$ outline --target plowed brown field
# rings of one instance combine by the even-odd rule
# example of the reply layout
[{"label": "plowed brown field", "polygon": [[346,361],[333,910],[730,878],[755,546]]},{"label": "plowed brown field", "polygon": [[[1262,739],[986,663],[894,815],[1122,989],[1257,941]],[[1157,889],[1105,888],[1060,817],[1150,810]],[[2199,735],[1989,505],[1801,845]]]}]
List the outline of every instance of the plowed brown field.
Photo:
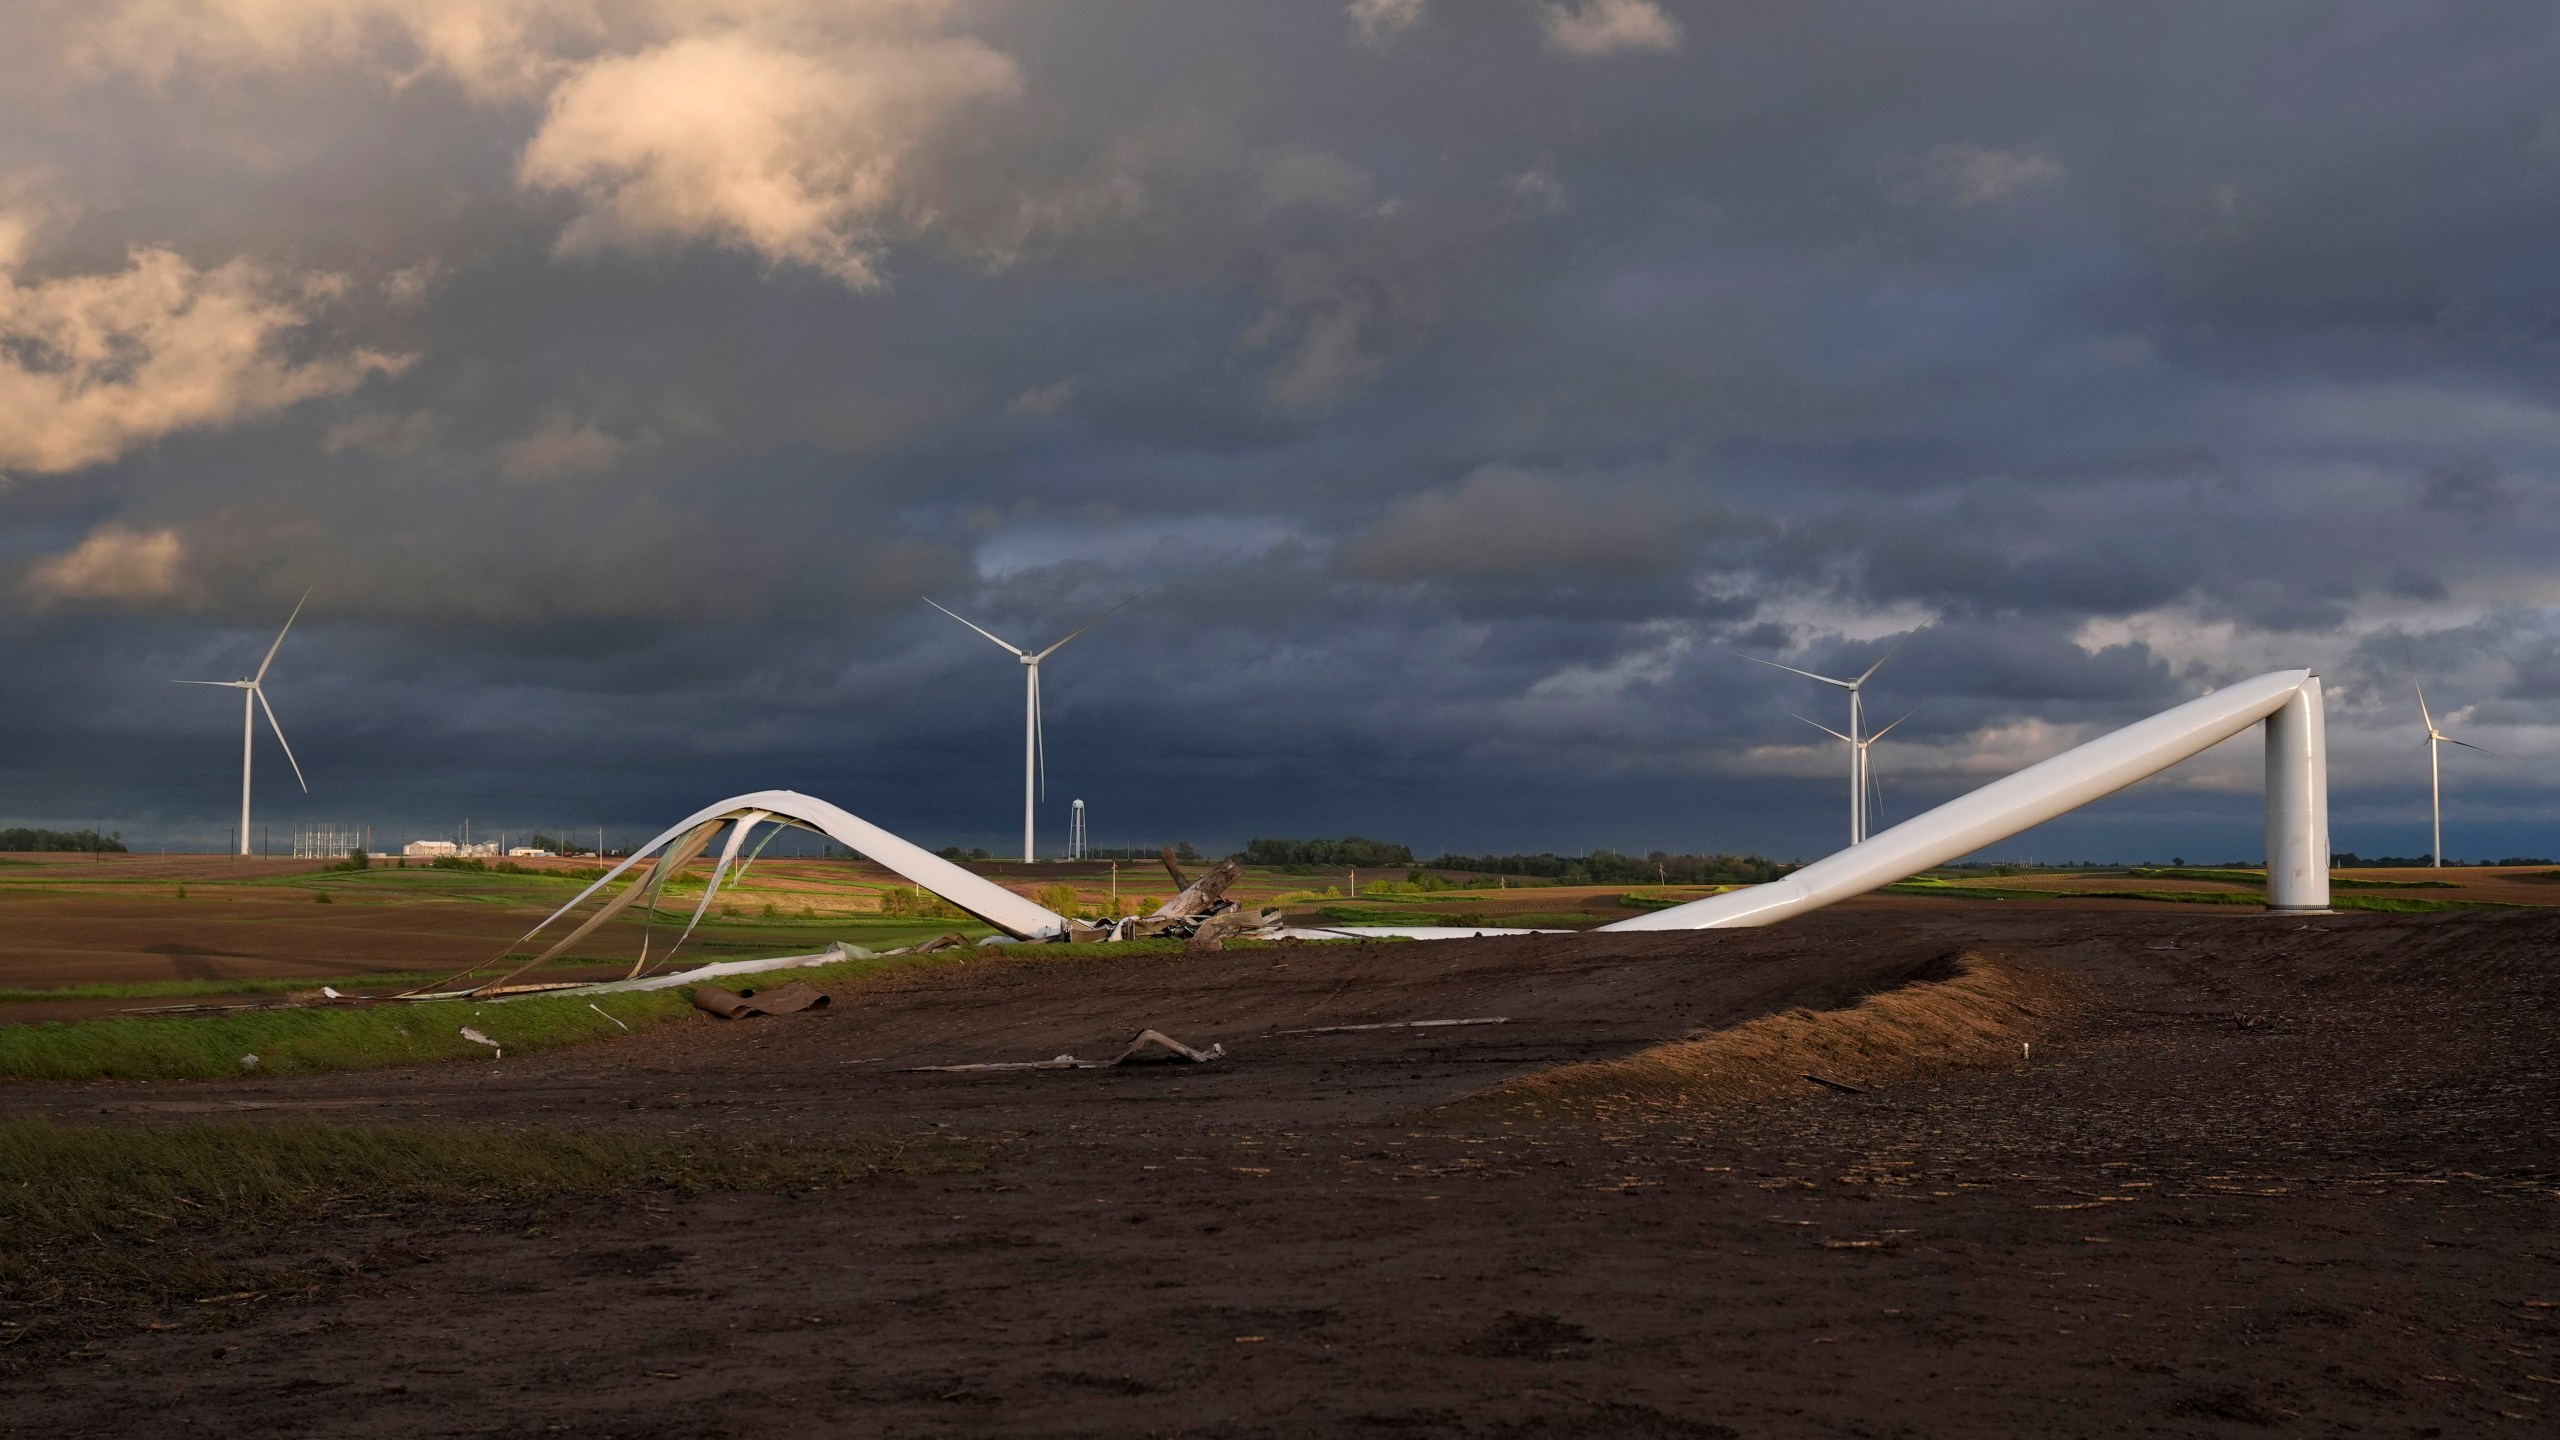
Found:
[{"label": "plowed brown field", "polygon": [[[351,1223],[298,1241],[355,1272],[310,1302],[208,1307],[11,1380],[0,1433],[418,1435],[1691,1436],[2549,1433],[2560,1398],[2560,914],[2301,917],[1910,902],[1840,909],[1767,930],[1258,949],[1155,958],[1046,948],[869,981],[818,1013],[732,1024],[705,1019],[618,1044],[429,1070],[224,1083],[0,1087],[5,1112],[116,1126],[222,1115],[808,1137],[886,1132],[972,1157],[964,1173],[881,1176],[828,1190]],[[1612,1103],[1582,1083],[1539,1101],[1537,1076],[1745,1033],[1761,1058],[1820,1057],[1844,1086],[1681,1088],[1677,1065]],[[1820,1048],[1882,1015],[1958,1014],[1930,997],[1977,966],[2025,978],[1988,1048],[1920,1024],[1897,1049]],[[1229,1052],[1206,1067],[950,1074],[907,1066],[1110,1053],[1141,1025]],[[1495,1016],[1502,1025],[1350,1030],[1326,1027]]]}]

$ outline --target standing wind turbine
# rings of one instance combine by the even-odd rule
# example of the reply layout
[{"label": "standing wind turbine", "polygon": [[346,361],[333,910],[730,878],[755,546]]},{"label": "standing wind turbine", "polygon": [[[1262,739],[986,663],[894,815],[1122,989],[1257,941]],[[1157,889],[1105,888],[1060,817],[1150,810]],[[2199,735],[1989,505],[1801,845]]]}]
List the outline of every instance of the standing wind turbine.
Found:
[{"label": "standing wind turbine", "polygon": [[306,589],[253,676],[235,681],[184,680],[173,682],[241,689],[244,693],[244,727],[242,757],[241,800],[237,853],[244,856],[251,853],[251,782],[255,713],[263,710],[305,793],[309,789],[262,689],[262,682],[309,593]]},{"label": "standing wind turbine", "polygon": [[1853,680],[1845,680],[1809,672],[1754,656],[1741,657],[1849,691],[1849,732],[1839,737],[1851,743],[1851,776],[1850,813],[1852,845],[1865,840],[1867,833],[1867,752],[1862,730],[1863,722],[1862,688],[1910,639],[1943,615],[1943,610],[1904,635],[1863,673]]},{"label": "standing wind turbine", "polygon": [[2433,817],[2433,849],[2431,853],[2431,866],[2438,868],[2442,867],[2442,850],[2440,744],[2448,743],[2474,749],[2501,759],[2510,758],[2443,733],[2434,722],[2426,704],[2422,685],[2416,688],[2427,736],[2425,742],[2430,754],[2431,794]]},{"label": "standing wind turbine", "polygon": [[1122,600],[1043,650],[1034,653],[1002,639],[924,596],[925,602],[1014,655],[1026,670],[1025,790],[1023,820],[1023,861],[1027,864],[1035,861],[1036,798],[1045,790],[1045,745],[1042,729],[1039,666],[1043,660],[1120,609],[1151,592],[1145,589]]},{"label": "standing wind turbine", "polygon": [[1880,784],[1876,778],[1869,752],[1874,744],[1916,713],[1916,708],[1871,735],[1856,739],[1800,715],[1790,716],[1851,745],[1856,754],[1857,770],[1864,778],[1870,797],[1859,815],[1862,822],[1871,822],[1881,810]]}]

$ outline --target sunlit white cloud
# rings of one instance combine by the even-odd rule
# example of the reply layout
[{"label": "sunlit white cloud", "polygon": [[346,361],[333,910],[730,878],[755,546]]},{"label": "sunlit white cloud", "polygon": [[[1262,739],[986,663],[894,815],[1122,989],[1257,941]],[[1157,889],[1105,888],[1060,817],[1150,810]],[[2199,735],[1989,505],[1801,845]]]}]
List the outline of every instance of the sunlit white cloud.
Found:
[{"label": "sunlit white cloud", "polygon": [[1541,4],[1541,17],[1549,43],[1560,52],[1580,57],[1600,57],[1629,52],[1671,52],[1680,48],[1685,32],[1654,0],[1580,0],[1573,4]]},{"label": "sunlit white cloud", "polygon": [[1376,43],[1412,28],[1424,18],[1429,0],[1352,0],[1346,11],[1356,32],[1365,40]]},{"label": "sunlit white cloud", "polygon": [[136,603],[165,599],[180,591],[186,548],[174,529],[135,530],[111,521],[96,528],[71,550],[41,559],[27,571],[23,591],[40,602],[85,601]]},{"label": "sunlit white cloud", "polygon": [[584,211],[561,238],[564,252],[698,239],[736,246],[778,263],[807,264],[860,289],[881,283],[875,254],[889,228],[927,221],[901,184],[906,162],[922,138],[965,106],[1015,95],[1020,83],[1012,62],[972,40],[952,39],[853,47],[813,55],[733,35],[707,35],[587,65],[552,93],[544,125],[524,151],[520,174],[529,185],[578,195]]},{"label": "sunlit white cloud", "polygon": [[1986,206],[2006,201],[2026,190],[2056,184],[2066,176],[2065,166],[2049,155],[2031,148],[2002,148],[1963,144],[1936,145],[1918,156],[1889,160],[1883,167],[1888,190],[1899,200],[1933,202],[1955,207]]},{"label": "sunlit white cloud", "polygon": [[27,281],[0,255],[0,472],[66,472],[103,462],[174,433],[253,420],[307,399],[350,392],[368,376],[399,370],[404,359],[356,346],[296,355],[285,343],[333,293],[330,276],[283,276],[245,259],[202,270],[171,250],[136,249],[122,270]]}]

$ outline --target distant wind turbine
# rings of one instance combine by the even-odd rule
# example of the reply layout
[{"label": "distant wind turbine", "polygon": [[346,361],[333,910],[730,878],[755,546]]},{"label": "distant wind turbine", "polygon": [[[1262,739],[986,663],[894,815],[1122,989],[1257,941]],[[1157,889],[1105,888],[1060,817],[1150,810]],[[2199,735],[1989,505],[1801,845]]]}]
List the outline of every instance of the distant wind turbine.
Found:
[{"label": "distant wind turbine", "polygon": [[1870,796],[1867,806],[1861,810],[1861,821],[1872,822],[1881,811],[1881,792],[1869,752],[1874,744],[1916,713],[1916,707],[1873,734],[1859,739],[1854,739],[1808,718],[1790,713],[1795,718],[1851,745],[1856,753],[1859,771],[1863,774]]},{"label": "distant wind turbine", "polygon": [[2443,733],[2433,720],[2424,698],[2423,688],[2420,684],[2416,689],[2427,736],[2425,742],[2430,754],[2431,796],[2433,819],[2433,849],[2431,853],[2431,864],[2439,869],[2442,865],[2442,852],[2440,745],[2448,743],[2470,748],[2503,759],[2508,757]]},{"label": "distant wind turbine", "polygon": [[251,854],[251,784],[255,713],[263,709],[304,793],[309,793],[307,784],[261,687],[282,642],[310,593],[306,589],[253,676],[235,681],[184,680],[173,682],[239,689],[244,692],[244,727],[242,757],[240,816],[237,854]]},{"label": "distant wind turbine", "polygon": [[1849,731],[1840,737],[1851,744],[1852,783],[1850,798],[1851,844],[1859,843],[1867,837],[1867,800],[1868,758],[1863,729],[1862,687],[1914,636],[1942,617],[1943,610],[1906,633],[1864,672],[1851,681],[1817,674],[1753,656],[1741,657],[1849,691]]},{"label": "distant wind turbine", "polygon": [[1033,652],[1008,642],[925,596],[925,602],[1009,652],[1026,668],[1025,790],[1023,820],[1023,861],[1031,864],[1036,858],[1036,800],[1045,790],[1045,743],[1043,735],[1039,666],[1046,658],[1120,609],[1151,592],[1145,589],[1122,600],[1043,650]]}]

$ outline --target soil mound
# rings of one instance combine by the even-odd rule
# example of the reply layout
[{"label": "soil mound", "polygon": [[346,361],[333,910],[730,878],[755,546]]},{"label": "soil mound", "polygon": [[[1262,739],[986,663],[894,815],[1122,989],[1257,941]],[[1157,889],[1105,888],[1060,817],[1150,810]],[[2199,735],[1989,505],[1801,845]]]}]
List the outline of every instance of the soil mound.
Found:
[{"label": "soil mound", "polygon": [[1705,1111],[1805,1089],[1814,1076],[1837,1090],[1859,1090],[1949,1070],[2021,1063],[2022,1047],[2057,1031],[2083,1003],[2083,988],[2059,975],[1983,951],[1963,951],[1913,967],[1894,985],[1837,1009],[1794,1008],[1690,1039],[1657,1045],[1624,1057],[1569,1065],[1521,1077],[1441,1109],[1444,1116],[1523,1112],[1543,1117],[1580,1112],[1599,1119]]}]

